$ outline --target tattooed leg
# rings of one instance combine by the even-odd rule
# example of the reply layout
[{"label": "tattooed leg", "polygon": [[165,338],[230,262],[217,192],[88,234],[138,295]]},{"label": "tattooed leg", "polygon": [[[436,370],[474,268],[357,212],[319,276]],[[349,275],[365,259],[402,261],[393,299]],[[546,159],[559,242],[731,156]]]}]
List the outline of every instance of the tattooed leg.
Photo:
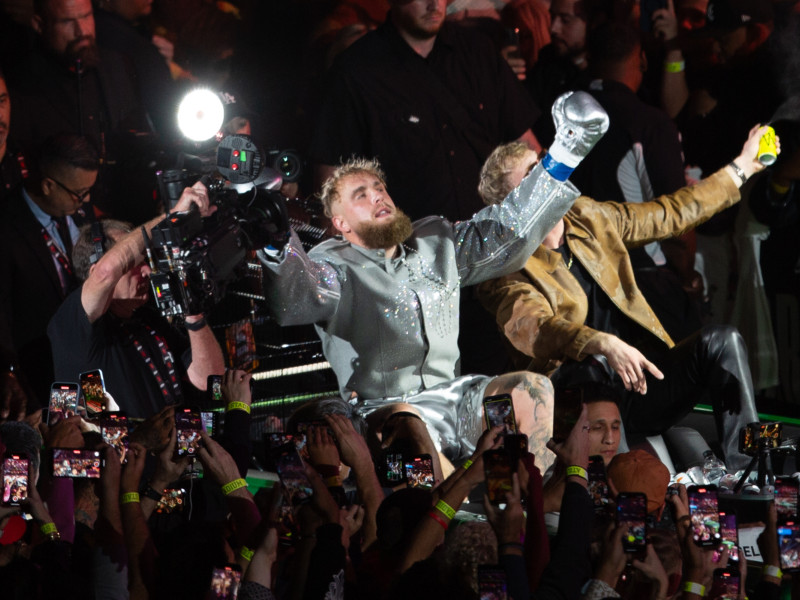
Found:
[{"label": "tattooed leg", "polygon": [[491,381],[485,392],[486,396],[508,393],[512,396],[518,431],[527,435],[529,439],[529,450],[535,457],[536,464],[542,473],[555,461],[555,455],[546,448],[546,443],[552,436],[554,400],[553,386],[547,376],[525,371],[519,371],[500,376]]}]

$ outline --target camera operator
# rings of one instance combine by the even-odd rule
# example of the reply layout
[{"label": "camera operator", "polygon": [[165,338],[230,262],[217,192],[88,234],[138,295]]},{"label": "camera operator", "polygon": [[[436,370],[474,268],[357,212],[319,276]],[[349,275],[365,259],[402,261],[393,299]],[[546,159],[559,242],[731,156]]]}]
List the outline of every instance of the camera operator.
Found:
[{"label": "camera operator", "polygon": [[[197,389],[206,390],[207,375],[224,372],[224,363],[221,348],[202,315],[187,315],[184,321],[188,335],[188,350],[183,357],[179,353],[186,345],[185,340],[162,318],[145,306],[150,298],[149,269],[145,262],[145,244],[142,232],[118,221],[102,221],[102,233],[89,227],[83,229],[73,251],[76,276],[83,281],[83,285],[67,298],[49,324],[48,333],[53,346],[55,374],[57,380],[74,381],[81,372],[99,368],[103,371],[108,392],[128,415],[135,418],[148,417],[167,405],[179,403],[183,397],[183,384],[186,379]],[[171,213],[189,210],[194,204],[204,217],[217,210],[210,204],[206,187],[200,182],[185,190]],[[162,215],[143,225],[147,233],[163,219]]]}]

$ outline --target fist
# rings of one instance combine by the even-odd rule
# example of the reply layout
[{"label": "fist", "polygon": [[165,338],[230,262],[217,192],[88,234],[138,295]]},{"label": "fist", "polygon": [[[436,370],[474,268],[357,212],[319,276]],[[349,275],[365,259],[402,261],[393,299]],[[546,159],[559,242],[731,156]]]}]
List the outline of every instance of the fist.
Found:
[{"label": "fist", "polygon": [[556,129],[556,134],[554,142],[550,149],[551,156],[557,161],[570,167],[576,167],[609,128],[609,118],[605,110],[589,93],[579,91],[566,93],[557,98],[552,108],[552,113]]}]

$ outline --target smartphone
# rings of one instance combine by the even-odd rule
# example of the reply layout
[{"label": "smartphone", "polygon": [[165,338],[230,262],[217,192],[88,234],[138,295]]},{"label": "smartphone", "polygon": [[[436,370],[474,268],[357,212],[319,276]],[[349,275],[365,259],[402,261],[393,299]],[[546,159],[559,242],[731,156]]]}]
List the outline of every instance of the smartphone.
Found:
[{"label": "smartphone", "polygon": [[738,552],[738,532],[736,515],[732,513],[721,512],[719,514],[722,547],[720,545],[720,553],[724,546],[727,547],[729,552],[728,556],[730,562],[737,563],[739,559]]},{"label": "smartphone", "polygon": [[509,454],[504,448],[485,451],[483,455],[485,480],[486,484],[486,492],[490,502],[494,505],[506,504],[506,493],[512,491],[513,487],[512,476],[514,471]]},{"label": "smartphone", "polygon": [[647,33],[652,31],[652,19],[655,11],[661,9],[666,8],[666,0],[641,0],[640,5],[640,31]]},{"label": "smartphone", "polygon": [[483,398],[483,402],[485,419],[487,424],[487,428],[490,428],[502,425],[504,428],[500,435],[517,434],[515,417],[512,399],[510,394],[502,394]]},{"label": "smartphone", "polygon": [[97,450],[66,448],[52,448],[52,471],[54,477],[61,477],[84,478],[99,479],[101,475],[101,471],[103,463],[101,452]]},{"label": "smartphone", "polygon": [[479,596],[480,600],[508,600],[507,582],[505,570],[501,566],[495,565],[478,565],[477,574]]},{"label": "smartphone", "polygon": [[778,521],[795,521],[798,517],[798,480],[790,476],[780,476],[775,479],[775,502],[777,513]]},{"label": "smartphone", "polygon": [[504,436],[503,447],[507,450],[511,463],[515,470],[519,461],[528,451],[528,437],[524,434],[512,434]]},{"label": "smartphone", "polygon": [[290,506],[295,506],[311,498],[313,491],[309,480],[306,474],[303,461],[294,443],[289,443],[272,450],[272,456],[276,470],[287,496]]},{"label": "smartphone", "polygon": [[714,569],[712,587],[707,597],[711,600],[734,600],[739,597],[740,579],[739,568],[729,565],[724,569]]},{"label": "smartphone", "polygon": [[29,458],[18,454],[7,453],[3,459],[2,468],[2,475],[3,489],[2,504],[5,506],[18,506],[27,499],[28,495],[29,473]]},{"label": "smartphone", "polygon": [[53,426],[62,420],[78,414],[79,396],[79,387],[77,383],[65,382],[54,382],[51,386],[47,420],[48,426]]},{"label": "smartphone", "polygon": [[196,456],[197,452],[202,446],[202,439],[200,433],[203,427],[201,416],[199,410],[192,408],[179,408],[175,410],[175,419],[177,440],[176,453],[178,457],[189,456]]},{"label": "smartphone", "polygon": [[594,508],[599,509],[605,508],[610,504],[608,483],[605,464],[602,455],[594,455],[589,457],[588,480],[588,490],[593,502]]},{"label": "smartphone", "polygon": [[166,488],[161,498],[158,502],[155,511],[155,512],[161,514],[169,514],[181,512],[185,506],[186,496],[186,490],[183,488]]},{"label": "smartphone", "polygon": [[214,374],[208,376],[207,381],[207,391],[211,400],[214,402],[223,402],[222,387],[222,375],[212,375]]},{"label": "smartphone", "polygon": [[79,380],[81,393],[88,416],[94,416],[106,410],[105,388],[102,371],[99,369],[89,371],[79,374]]},{"label": "smartphone", "polygon": [[403,483],[406,481],[405,474],[405,464],[402,452],[395,448],[389,448],[384,450],[381,456],[381,466],[379,474],[381,483],[384,487],[394,487]]},{"label": "smartphone", "polygon": [[706,486],[691,486],[687,490],[693,539],[698,546],[718,546],[721,540],[720,523],[718,504],[717,489],[715,485]]},{"label": "smartphone", "polygon": [[415,487],[432,488],[435,482],[432,457],[428,454],[420,454],[412,457],[404,462],[406,481],[409,487]]},{"label": "smartphone", "polygon": [[556,442],[562,442],[568,438],[582,411],[583,395],[583,390],[579,387],[560,387],[555,389],[554,400],[555,404],[554,409],[553,438]]},{"label": "smartphone", "polygon": [[104,442],[114,448],[119,455],[121,464],[127,463],[127,456],[129,440],[129,429],[127,417],[124,413],[105,413],[100,419],[101,434]]},{"label": "smartphone", "polygon": [[644,556],[646,549],[646,533],[647,499],[645,494],[640,492],[625,492],[617,494],[616,519],[617,526],[627,526],[627,533],[623,538],[623,546],[624,552]]},{"label": "smartphone", "polygon": [[237,565],[231,564],[223,567],[215,568],[213,570],[211,582],[211,598],[226,600],[236,600],[242,576],[241,568]]},{"label": "smartphone", "polygon": [[778,422],[774,422],[763,424],[757,422],[749,424],[740,431],[739,444],[739,451],[744,454],[754,456],[758,453],[759,440],[762,438],[767,439],[766,446],[771,449],[777,448],[782,443],[782,423]]},{"label": "smartphone", "polygon": [[203,428],[209,436],[214,436],[216,432],[216,414],[211,411],[201,411],[200,415],[203,426]]},{"label": "smartphone", "polygon": [[323,420],[317,420],[313,421],[305,421],[297,423],[296,428],[297,433],[303,435],[306,439],[310,428],[325,428],[329,437],[335,441],[336,439],[335,434],[332,429],[328,426],[327,422]]},{"label": "smartphone", "polygon": [[778,524],[777,528],[779,549],[781,561],[781,570],[789,572],[795,572],[800,571],[800,522],[796,521],[788,521],[784,523]]}]

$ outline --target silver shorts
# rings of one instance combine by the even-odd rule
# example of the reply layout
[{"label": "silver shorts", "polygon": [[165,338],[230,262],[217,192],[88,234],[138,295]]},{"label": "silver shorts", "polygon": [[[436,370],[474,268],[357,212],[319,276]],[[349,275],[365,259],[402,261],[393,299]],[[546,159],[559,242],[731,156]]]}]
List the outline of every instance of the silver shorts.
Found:
[{"label": "silver shorts", "polygon": [[412,405],[420,412],[436,448],[451,460],[457,460],[469,457],[475,449],[475,444],[484,430],[482,402],[486,388],[493,378],[481,375],[466,375],[422,391],[401,396],[357,401],[355,408],[359,415],[365,418],[374,411],[390,404],[405,403]]}]

